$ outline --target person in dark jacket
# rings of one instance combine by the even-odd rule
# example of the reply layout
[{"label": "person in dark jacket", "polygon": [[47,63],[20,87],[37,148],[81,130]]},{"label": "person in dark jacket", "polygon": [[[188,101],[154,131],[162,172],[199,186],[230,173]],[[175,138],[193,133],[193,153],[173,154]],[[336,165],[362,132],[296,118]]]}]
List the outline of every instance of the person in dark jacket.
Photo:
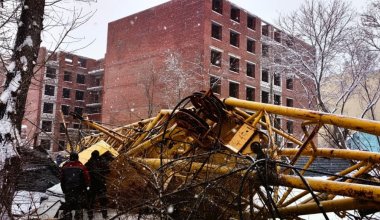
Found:
[{"label": "person in dark jacket", "polygon": [[105,159],[101,158],[98,151],[96,150],[92,152],[90,159],[85,165],[89,171],[91,179],[91,184],[88,199],[89,204],[88,205],[88,215],[89,219],[93,219],[93,212],[94,206],[97,200],[98,200],[102,210],[102,214],[103,218],[107,218],[107,199],[106,194],[107,190],[106,185],[106,177],[110,171],[108,163]]},{"label": "person in dark jacket", "polygon": [[82,209],[86,207],[87,191],[90,185],[90,176],[88,171],[86,167],[79,161],[79,157],[77,153],[73,152],[70,155],[70,160],[64,164],[61,170],[61,178],[60,176],[62,190],[65,195],[64,214],[64,219],[72,219],[71,211],[75,209],[75,219],[83,219],[83,213]]}]

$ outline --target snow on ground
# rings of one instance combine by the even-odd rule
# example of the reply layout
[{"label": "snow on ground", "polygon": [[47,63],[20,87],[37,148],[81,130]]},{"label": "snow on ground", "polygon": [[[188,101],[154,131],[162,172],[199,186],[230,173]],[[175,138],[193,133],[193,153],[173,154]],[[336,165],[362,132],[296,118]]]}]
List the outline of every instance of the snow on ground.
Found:
[{"label": "snow on ground", "polygon": [[12,211],[14,215],[24,215],[37,208],[40,206],[42,198],[46,198],[47,195],[44,193],[38,192],[18,191],[15,196],[12,206]]},{"label": "snow on ground", "polygon": [[[31,192],[21,191],[17,192],[12,208],[14,215],[23,216],[26,220],[30,217],[41,219],[52,219],[57,213],[61,214],[63,212],[59,210],[62,201],[64,203],[64,196],[60,184],[57,184],[47,190],[46,193],[36,192]],[[303,219],[308,220],[321,220],[325,219],[323,214],[315,214],[311,215],[305,215],[299,216]],[[329,219],[333,220],[350,219],[346,217],[342,219],[335,214],[331,212],[327,214]],[[138,218],[138,216],[132,215],[124,215],[117,219],[133,220]],[[108,211],[109,217],[117,216],[117,210],[109,209]],[[295,195],[302,192],[304,190],[298,189],[293,189],[291,194]],[[100,212],[94,212],[94,219],[102,219]],[[372,219],[380,219],[380,212],[379,212],[372,216]],[[258,198],[254,198],[256,203],[258,204],[261,202]],[[86,211],[84,211],[84,219],[88,219]],[[325,179],[328,177],[312,177],[319,179]],[[144,219],[150,219],[150,216],[145,216]],[[337,196],[336,199],[343,198],[345,197]],[[280,190],[280,194],[286,190]],[[298,205],[295,202],[294,205]],[[352,214],[354,212],[348,212]]]}]

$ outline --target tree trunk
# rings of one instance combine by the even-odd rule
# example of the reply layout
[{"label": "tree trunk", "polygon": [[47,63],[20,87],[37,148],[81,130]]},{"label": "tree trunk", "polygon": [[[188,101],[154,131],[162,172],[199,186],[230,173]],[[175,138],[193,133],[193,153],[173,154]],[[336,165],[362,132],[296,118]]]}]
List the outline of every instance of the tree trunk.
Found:
[{"label": "tree trunk", "polygon": [[41,41],[41,32],[43,28],[43,18],[44,14],[45,0],[24,0],[21,9],[21,15],[18,24],[15,43],[12,56],[9,64],[3,91],[0,98],[0,124],[2,127],[0,134],[0,166],[1,173],[4,174],[0,179],[0,189],[1,201],[0,217],[7,215],[7,218],[12,219],[11,206],[16,185],[17,175],[20,171],[21,167],[17,152],[17,147],[19,147],[19,136],[25,111],[25,107],[28,90],[34,73],[34,68],[36,64]]}]

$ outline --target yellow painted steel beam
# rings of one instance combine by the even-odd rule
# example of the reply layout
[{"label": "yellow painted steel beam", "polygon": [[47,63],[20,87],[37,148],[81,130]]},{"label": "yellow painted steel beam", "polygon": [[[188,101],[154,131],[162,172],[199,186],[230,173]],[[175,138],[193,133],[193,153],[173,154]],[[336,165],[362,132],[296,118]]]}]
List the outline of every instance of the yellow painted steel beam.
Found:
[{"label": "yellow painted steel beam", "polygon": [[176,127],[176,125],[171,126],[173,127],[167,129],[167,131],[165,135],[165,137],[163,137],[163,132],[161,132],[158,134],[157,134],[149,139],[134,147],[129,149],[126,153],[127,156],[134,156],[140,153],[161,141],[165,138],[169,137],[170,136],[170,132],[174,130]]},{"label": "yellow painted steel beam", "polygon": [[[337,175],[342,176],[346,175],[357,169],[358,169],[364,165],[366,163],[364,162],[360,162],[338,173],[337,174]],[[296,201],[300,199],[310,193],[306,190],[302,192],[289,199],[289,200],[282,204],[281,206],[287,206]],[[339,177],[334,176],[330,176],[327,180],[335,180]]]},{"label": "yellow painted steel beam", "polygon": [[[191,164],[190,170],[186,170],[186,172],[192,171],[196,171],[200,169],[206,170],[217,174],[227,174],[230,172],[234,171],[234,168],[233,168],[229,166],[225,166],[210,164],[205,164],[197,162],[191,162],[193,163],[188,162]],[[174,164],[177,163],[184,163],[184,161],[182,160],[165,159],[159,160],[161,159],[151,158],[136,158],[137,161],[141,162],[150,166],[151,168],[156,169],[160,168],[160,166],[169,163],[173,162]]]},{"label": "yellow painted steel beam", "polygon": [[311,121],[318,122],[325,124],[335,125],[341,127],[369,133],[380,136],[380,122],[344,116],[326,113],[303,109],[289,107],[274,105],[242,100],[234,98],[226,98],[224,101],[225,104],[230,106],[247,109],[255,111],[265,111],[269,113],[302,119]]},{"label": "yellow painted steel beam", "polygon": [[120,134],[102,126],[97,124],[97,123],[87,120],[82,120],[82,123],[86,125],[103,133],[111,137],[120,143],[122,143],[125,141],[122,139],[127,137],[124,137]]},{"label": "yellow painted steel beam", "polygon": [[[340,199],[325,201],[321,201],[320,203],[323,208],[324,212],[332,212],[352,210],[361,209],[380,209],[380,202],[375,202],[363,200],[359,200],[352,198],[346,198],[344,199]],[[320,209],[316,203],[309,203],[307,204],[297,205],[286,207],[278,208],[279,213],[283,216],[294,216],[310,214],[314,214],[321,213]]]},{"label": "yellow painted steel beam", "polygon": [[[170,114],[172,112],[167,110],[161,110],[158,115],[154,118],[152,120],[148,125],[145,130],[146,131],[150,131],[159,121],[160,120],[164,117]],[[133,148],[134,147],[141,143],[141,142],[148,134],[148,132],[144,132],[144,134],[143,134],[135,141],[131,147]]]},{"label": "yellow painted steel beam", "polygon": [[[380,186],[377,186],[361,184],[341,182],[338,182],[305,177],[304,179],[307,181],[313,191],[324,192],[333,194],[338,195],[373,201],[380,202]],[[299,177],[287,175],[279,175],[277,179],[277,184],[284,186],[296,188],[301,189],[308,189]]]},{"label": "yellow painted steel beam", "polygon": [[[316,156],[320,157],[337,158],[341,158],[351,160],[355,160],[366,161],[376,163],[380,163],[380,153],[370,152],[355,150],[336,149],[332,148],[318,148],[318,149],[314,151],[309,149],[304,150],[301,154],[301,156]],[[278,150],[278,154],[284,156],[292,156],[297,154],[299,150],[300,149],[290,148],[286,148]]]}]

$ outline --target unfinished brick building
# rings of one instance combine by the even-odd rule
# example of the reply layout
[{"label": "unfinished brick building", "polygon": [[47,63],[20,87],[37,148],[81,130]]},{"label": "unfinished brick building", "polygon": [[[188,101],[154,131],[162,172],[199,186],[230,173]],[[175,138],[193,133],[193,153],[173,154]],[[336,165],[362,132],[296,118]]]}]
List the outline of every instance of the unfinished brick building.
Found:
[{"label": "unfinished brick building", "polygon": [[[273,73],[260,63],[262,56],[268,56],[270,49],[268,45],[262,44],[262,37],[268,37],[281,43],[281,32],[258,17],[235,5],[225,0],[173,0],[166,3],[109,23],[105,69],[103,109],[102,110],[102,121],[109,124],[121,125],[147,117],[150,110],[154,106],[154,114],[159,109],[173,106],[167,105],[168,99],[176,100],[179,96],[175,93],[171,96],[165,96],[164,92],[170,85],[172,90],[176,90],[175,84],[169,84],[159,80],[161,76],[168,74],[177,77],[176,72],[170,70],[170,65],[176,66],[188,80],[182,94],[211,88],[220,98],[231,97],[297,107],[305,107],[307,102],[303,95],[304,91],[297,79]],[[279,118],[276,123],[293,134],[293,120]],[[181,59],[176,59],[171,64],[170,60],[176,53]]]},{"label": "unfinished brick building", "polygon": [[81,127],[80,123],[71,116],[69,112],[74,112],[80,114],[87,113],[92,120],[96,121],[100,121],[101,107],[101,95],[104,71],[103,66],[103,60],[96,60],[64,52],[51,53],[45,48],[41,48],[39,52],[38,63],[35,76],[32,81],[27,98],[25,117],[22,128],[23,137],[31,146],[36,145],[40,145],[49,150],[55,151],[62,150],[67,143],[67,136],[63,124],[65,122],[69,133],[72,139],[79,135],[78,131]]}]

